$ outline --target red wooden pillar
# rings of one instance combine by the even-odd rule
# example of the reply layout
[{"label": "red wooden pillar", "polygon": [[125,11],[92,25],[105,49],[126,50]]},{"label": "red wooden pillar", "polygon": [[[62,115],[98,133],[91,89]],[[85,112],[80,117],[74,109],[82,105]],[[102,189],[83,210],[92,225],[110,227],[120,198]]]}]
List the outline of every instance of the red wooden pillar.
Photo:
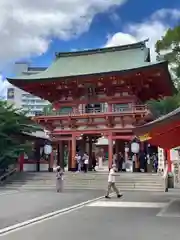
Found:
[{"label": "red wooden pillar", "polygon": [[108,112],[112,112],[112,104],[110,103],[108,103]]},{"label": "red wooden pillar", "polygon": [[73,171],[76,171],[76,162],[75,158],[76,152],[76,135],[74,134],[72,134],[72,145],[71,152],[72,150],[71,161],[71,169],[69,170]]},{"label": "red wooden pillar", "polygon": [[113,158],[113,144],[112,133],[109,133],[108,138],[108,160],[109,170],[112,166]]},{"label": "red wooden pillar", "polygon": [[64,142],[65,141],[61,140],[59,142],[59,166],[61,166],[61,168],[64,168],[64,150],[65,152],[64,146]]},{"label": "red wooden pillar", "polygon": [[60,146],[58,141],[57,144],[57,160],[56,165],[59,166],[60,166]]},{"label": "red wooden pillar", "polygon": [[89,144],[88,142],[89,146],[89,150],[88,148],[89,152],[88,150],[89,158],[89,169],[91,172],[92,168],[92,155],[93,157],[92,152],[92,136],[89,136]]},{"label": "red wooden pillar", "polygon": [[23,171],[24,159],[24,153],[22,153],[19,157],[19,170],[20,172]]},{"label": "red wooden pillar", "polygon": [[167,152],[167,162],[168,168],[168,172],[172,172],[172,167],[171,158],[170,149],[168,149]]},{"label": "red wooden pillar", "polygon": [[71,169],[71,165],[72,153],[72,142],[70,139],[68,142],[68,171],[72,170]]}]

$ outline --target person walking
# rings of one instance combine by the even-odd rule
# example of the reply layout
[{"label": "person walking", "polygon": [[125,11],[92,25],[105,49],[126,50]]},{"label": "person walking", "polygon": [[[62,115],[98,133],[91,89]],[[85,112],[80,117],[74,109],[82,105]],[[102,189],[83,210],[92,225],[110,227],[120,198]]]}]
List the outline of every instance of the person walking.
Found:
[{"label": "person walking", "polygon": [[59,166],[57,166],[56,171],[56,188],[57,192],[62,192],[63,186],[63,177],[64,173],[62,168]]},{"label": "person walking", "polygon": [[116,168],[117,166],[117,154],[116,152],[113,156],[113,164],[116,164]]},{"label": "person walking", "polygon": [[84,171],[86,174],[88,170],[89,160],[89,156],[86,152],[83,157],[84,161]]},{"label": "person walking", "polygon": [[139,156],[140,168],[139,166],[140,172],[144,173],[145,171],[146,173],[146,162],[147,164],[146,160],[146,156],[144,152],[142,151],[140,151]]},{"label": "person walking", "polygon": [[123,170],[123,165],[125,161],[124,157],[122,153],[123,152],[119,152],[118,156],[117,157],[117,164],[118,172],[122,172]]},{"label": "person walking", "polygon": [[81,172],[82,166],[82,158],[79,154],[78,156],[78,153],[76,153],[75,159],[77,163],[77,172]]},{"label": "person walking", "polygon": [[116,186],[115,184],[116,180],[115,178],[117,174],[116,173],[117,169],[116,171],[116,164],[113,164],[112,167],[109,172],[108,179],[108,188],[107,193],[105,197],[106,198],[110,198],[110,196],[109,196],[111,188],[116,192],[118,198],[122,197],[123,195],[119,193],[119,191]]},{"label": "person walking", "polygon": [[95,153],[93,151],[92,156],[92,170],[95,171],[97,170],[95,169],[96,167],[96,162],[97,162]]},{"label": "person walking", "polygon": [[152,157],[153,163],[153,169],[157,174],[158,166],[158,158],[156,154],[154,152]]}]

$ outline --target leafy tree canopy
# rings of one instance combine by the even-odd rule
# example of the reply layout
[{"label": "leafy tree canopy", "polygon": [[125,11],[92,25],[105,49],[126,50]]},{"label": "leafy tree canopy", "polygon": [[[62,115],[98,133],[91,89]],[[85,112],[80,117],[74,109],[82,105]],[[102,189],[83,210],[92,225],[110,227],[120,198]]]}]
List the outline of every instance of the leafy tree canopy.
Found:
[{"label": "leafy tree canopy", "polygon": [[0,169],[4,169],[10,164],[16,163],[19,156],[21,152],[26,152],[30,149],[30,145],[27,140],[22,141],[20,137],[22,133],[31,133],[37,130],[36,129],[32,123],[31,120],[26,117],[24,113],[19,110],[16,109],[15,110],[13,106],[9,106],[6,101],[4,101],[0,100],[0,154]]},{"label": "leafy tree canopy", "polygon": [[170,65],[170,68],[173,74],[173,79],[175,82],[177,88],[179,89],[180,87],[180,25],[173,28],[168,29],[164,37],[161,38],[163,39],[158,40],[155,47],[156,47],[156,52],[159,54],[163,54],[164,52],[164,56],[165,60],[169,61]]},{"label": "leafy tree canopy", "polygon": [[172,81],[173,79],[175,85],[178,90],[178,93],[170,97],[167,97],[163,99],[159,100],[154,100],[148,101],[148,104],[155,118],[159,117],[168,113],[174,110],[180,106],[180,54],[180,26],[176,26],[176,27],[168,29],[166,33],[161,39],[157,41],[156,46],[155,44],[156,51],[159,55],[163,55],[164,59],[168,61],[169,63],[170,70],[172,74]]},{"label": "leafy tree canopy", "polygon": [[44,106],[43,110],[43,114],[48,115],[52,113],[53,115],[53,109],[52,104],[48,104],[47,106]]},{"label": "leafy tree canopy", "polygon": [[147,102],[149,108],[153,114],[154,117],[157,118],[163,115],[165,115],[179,107],[180,107],[180,95],[178,92],[178,94],[158,100],[151,100]]}]

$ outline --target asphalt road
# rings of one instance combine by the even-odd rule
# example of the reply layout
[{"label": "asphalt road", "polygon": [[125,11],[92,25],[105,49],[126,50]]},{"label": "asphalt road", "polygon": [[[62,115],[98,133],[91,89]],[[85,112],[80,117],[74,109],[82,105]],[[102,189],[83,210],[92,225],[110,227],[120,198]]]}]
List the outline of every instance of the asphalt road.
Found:
[{"label": "asphalt road", "polygon": [[48,190],[44,191],[21,191],[23,192],[14,191],[0,192],[0,229],[4,228],[8,226],[16,224],[48,213],[69,207],[91,199],[96,198],[103,195],[105,193],[102,191],[65,191],[62,193],[57,193],[53,190]]},{"label": "asphalt road", "polygon": [[[37,240],[41,239],[46,240],[53,240],[59,238],[68,240],[72,240],[112,239],[131,239],[135,240],[144,239],[148,240],[157,239],[169,240],[171,238],[175,239],[179,237],[179,223],[178,225],[180,214],[180,199],[179,195],[175,196],[171,194],[161,193],[133,193],[127,192],[122,199],[118,200],[114,197],[110,200],[103,199],[98,201],[101,206],[102,201],[108,204],[114,202],[118,204],[131,203],[132,207],[114,207],[90,206],[88,205],[73,211],[66,213],[60,215],[45,221],[31,225],[25,227],[0,237],[3,240],[20,240],[24,239],[29,240]],[[87,192],[75,193],[65,193],[60,197],[67,201],[64,205],[59,203],[59,208],[73,204],[78,201],[83,201],[87,199],[89,194],[90,198],[96,197],[102,193]],[[44,211],[48,212],[52,207],[52,203],[57,204],[53,208],[58,209],[58,203],[59,196],[55,196],[53,193],[41,192],[40,194],[46,204],[42,203],[41,211],[36,212],[36,216]],[[29,202],[30,204],[34,198],[34,204],[30,205],[29,213],[32,212],[33,206],[35,206],[34,213],[38,209],[40,202],[36,204],[38,197],[35,197],[32,192],[16,194],[20,196],[19,197],[14,194],[12,198],[13,202],[14,197],[21,198],[24,194],[30,197]],[[133,203],[139,203],[144,204],[148,203],[157,204],[164,204],[165,207],[133,207]],[[74,196],[76,200],[71,202],[68,200],[70,196]],[[47,202],[51,200],[51,207]]]}]

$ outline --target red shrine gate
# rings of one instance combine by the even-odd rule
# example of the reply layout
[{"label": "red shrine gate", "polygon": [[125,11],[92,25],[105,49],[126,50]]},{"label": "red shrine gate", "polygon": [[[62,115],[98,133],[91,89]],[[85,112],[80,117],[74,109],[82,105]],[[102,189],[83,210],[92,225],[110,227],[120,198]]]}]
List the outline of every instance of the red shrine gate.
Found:
[{"label": "red shrine gate", "polygon": [[[84,149],[87,142],[91,160],[92,147],[92,143],[98,137],[103,136],[107,137],[109,142],[108,149],[109,166],[112,162],[113,152],[113,141],[115,141],[115,147],[116,151],[124,152],[125,142],[130,141],[134,135],[133,130],[136,125],[140,125],[153,118],[151,114],[144,103],[149,99],[172,95],[174,88],[169,75],[167,62],[162,62],[150,63],[149,51],[144,41],[134,44],[109,48],[75,52],[61,53],[56,54],[56,59],[48,69],[41,73],[28,76],[26,75],[7,80],[24,90],[49,101],[53,104],[54,111],[34,118],[36,122],[44,126],[51,131],[51,137],[57,144],[59,151],[63,152],[64,145],[68,145],[69,151],[69,170],[74,170],[76,164],[75,159],[77,141]],[[77,140],[82,137],[81,141]]]},{"label": "red shrine gate", "polygon": [[[125,143],[130,141],[134,138],[132,123],[137,119],[141,119],[148,116],[149,112],[146,106],[130,106],[129,108],[116,111],[111,111],[96,113],[98,112],[84,113],[86,114],[79,113],[71,114],[67,115],[67,114],[55,116],[41,116],[35,117],[35,121],[36,121],[40,124],[44,125],[51,130],[52,141],[58,142],[59,148],[62,153],[64,148],[68,144],[69,153],[73,154],[71,155],[69,162],[69,169],[75,169],[76,165],[75,158],[77,143],[80,148],[87,151],[91,160],[92,152],[92,145],[98,138],[103,136],[108,139],[108,152],[109,166],[112,162],[113,150],[113,142],[115,142],[115,152],[124,152],[125,147]],[[62,124],[64,129],[58,127]],[[81,129],[76,129],[79,127]],[[53,114],[56,115],[56,112]]]}]

